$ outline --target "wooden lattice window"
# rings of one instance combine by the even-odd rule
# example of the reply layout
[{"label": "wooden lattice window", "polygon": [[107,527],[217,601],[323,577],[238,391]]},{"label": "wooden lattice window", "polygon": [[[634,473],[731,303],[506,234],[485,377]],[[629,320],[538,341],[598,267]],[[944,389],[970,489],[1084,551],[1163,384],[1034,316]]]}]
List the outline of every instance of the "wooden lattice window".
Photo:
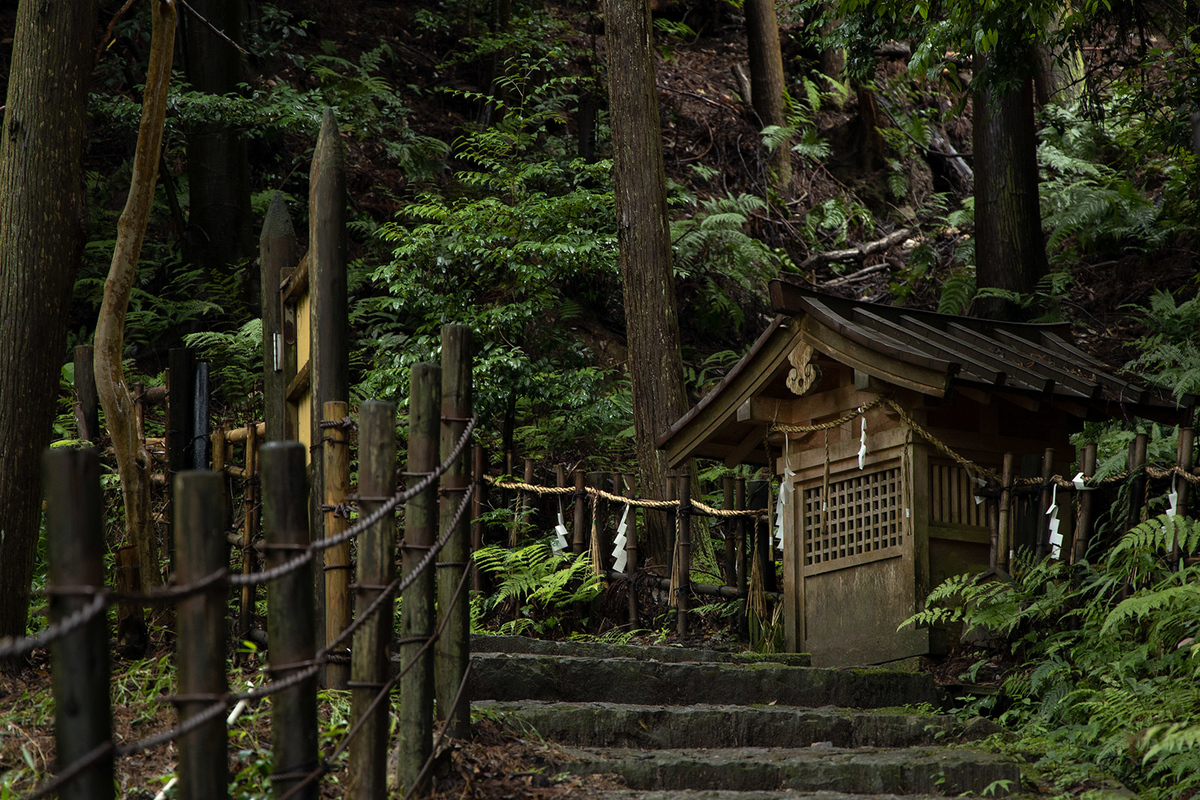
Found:
[{"label": "wooden lattice window", "polygon": [[855,474],[829,483],[829,503],[825,518],[826,527],[822,529],[822,489],[820,485],[803,489],[801,512],[805,550],[804,565],[810,566],[898,546],[901,542],[901,481],[899,467],[895,467],[872,472]]},{"label": "wooden lattice window", "polygon": [[964,468],[957,464],[930,464],[930,522],[937,524],[983,527],[987,525],[986,515],[986,504],[975,502],[974,490],[978,487]]}]

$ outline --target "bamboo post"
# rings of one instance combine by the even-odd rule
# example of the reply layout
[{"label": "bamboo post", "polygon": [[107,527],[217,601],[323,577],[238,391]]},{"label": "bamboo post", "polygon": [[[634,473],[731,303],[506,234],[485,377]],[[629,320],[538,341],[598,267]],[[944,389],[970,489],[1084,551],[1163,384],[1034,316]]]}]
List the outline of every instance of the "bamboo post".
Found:
[{"label": "bamboo post", "polygon": [[296,235],[282,194],[275,191],[264,220],[259,242],[261,281],[262,332],[263,344],[263,390],[267,441],[279,441],[285,439],[286,388],[283,369],[284,334],[280,290],[283,269],[292,267],[297,263],[299,254]]},{"label": "bamboo post", "polygon": [[[472,500],[471,545],[472,554],[477,551],[483,546],[483,539],[484,527],[481,519],[483,510],[484,496],[486,483],[485,478],[485,456],[482,444],[475,442],[472,449],[472,472],[475,490]],[[473,562],[472,567],[473,578],[472,582],[474,591],[481,591],[485,590],[483,574]]]},{"label": "bamboo post", "polygon": [[[104,541],[99,459],[94,449],[47,449],[42,461],[46,503],[46,528],[49,552],[49,583],[56,591],[49,596],[49,624],[57,624],[92,601],[91,594],[79,590],[86,588],[102,589],[104,585],[103,553]],[[107,616],[102,612],[87,623],[51,643],[52,686],[55,703],[56,761],[66,768],[112,739]],[[110,750],[60,789],[59,796],[65,800],[101,800],[114,797],[113,757]]]},{"label": "bamboo post", "polygon": [[79,345],[74,348],[74,385],[76,396],[75,416],[78,435],[79,439],[86,441],[95,441],[99,434],[99,410],[93,362],[93,347],[89,345]]},{"label": "bamboo post", "polygon": [[999,498],[988,498],[986,510],[989,528],[989,572],[995,573],[999,563],[999,549],[1000,545],[999,536]]},{"label": "bamboo post", "polygon": [[[144,656],[149,644],[148,632],[143,607],[135,603],[123,603],[118,605],[117,641],[121,646],[122,654],[135,658]],[[141,593],[142,589],[136,545],[127,545],[117,549],[115,556],[115,569],[117,592],[125,594]]]},{"label": "bamboo post", "polygon": [[[260,451],[263,486],[263,515],[267,569],[280,566],[308,548],[309,540],[305,445],[294,441],[266,443]],[[315,657],[313,567],[310,563],[268,584],[268,646],[272,679],[281,680],[307,669]],[[309,773],[318,768],[316,695],[318,678],[314,675],[272,696],[272,745],[274,760],[272,783],[275,798],[287,794]],[[319,786],[314,780],[291,796],[299,800],[315,800],[319,795]]]},{"label": "bamboo post", "polygon": [[586,525],[585,488],[585,473],[581,470],[574,470],[574,501],[571,552],[575,554],[583,553],[586,548],[586,542],[585,529]]},{"label": "bamboo post", "polygon": [[[247,436],[245,446],[245,463],[243,509],[242,570],[243,574],[249,574],[257,568],[257,555],[253,546],[259,527],[258,466],[258,425],[250,424],[247,428]],[[251,628],[256,598],[256,585],[245,585],[241,590],[238,629],[239,636],[246,636]]]},{"label": "bamboo post", "polygon": [[1011,534],[1010,529],[1010,514],[1011,492],[1014,476],[1014,455],[1010,452],[1006,452],[1003,457],[1002,466],[1002,484],[998,516],[998,547],[997,561],[998,569],[1009,572]]},{"label": "bamboo post", "polygon": [[675,477],[679,499],[678,546],[680,553],[679,563],[680,573],[677,577],[678,592],[677,597],[677,632],[680,637],[685,637],[688,633],[688,605],[690,590],[691,526],[691,493],[690,474],[685,472]]},{"label": "bamboo post", "polygon": [[[591,542],[594,535],[597,540],[600,563],[594,566],[600,568],[601,574],[611,552],[611,546],[606,544],[605,530],[608,524],[608,503],[597,497],[590,504],[590,510],[587,537],[587,550],[591,552],[592,546]],[[585,482],[588,487],[603,490],[608,476],[603,471],[588,471],[585,477]]]},{"label": "bamboo post", "polygon": [[[748,613],[749,606],[748,569],[749,563],[747,557],[747,518],[743,516],[738,516],[735,529],[736,545],[737,596],[743,600],[741,611],[738,617],[738,626],[741,636],[746,640],[749,636]],[[742,477],[738,477],[735,482],[734,508],[738,510],[746,510],[746,480]]]},{"label": "bamboo post", "polygon": [[[226,583],[213,583],[205,592],[179,600],[177,609],[178,716],[181,724],[221,700],[228,692],[226,673],[226,630],[224,620]],[[174,524],[177,540],[176,576],[180,586],[196,583],[225,567],[224,516],[224,476],[210,471],[188,471],[175,476]],[[183,800],[220,800],[226,797],[229,780],[225,714],[220,714],[179,739],[179,797]]]},{"label": "bamboo post", "polygon": [[[1083,561],[1086,555],[1091,526],[1093,521],[1094,497],[1095,491],[1086,489],[1080,493],[1078,519],[1075,532],[1072,563],[1077,563]],[[1085,478],[1091,479],[1095,474],[1097,463],[1097,443],[1089,443],[1084,447],[1081,459],[1081,470]]]},{"label": "bamboo post", "polygon": [[[396,458],[396,405],[390,402],[368,401],[360,405],[359,464],[359,493],[364,517],[378,509],[392,493]],[[351,692],[351,727],[358,723],[388,678],[393,602],[385,602],[377,612],[354,633],[349,688]],[[387,796],[386,777],[390,703],[385,701],[377,704],[349,747],[349,787],[346,797],[356,800],[382,800]],[[360,615],[395,578],[395,514],[388,514],[362,533],[358,548],[355,605]],[[416,703],[417,697],[402,690],[403,706]],[[402,728],[402,742],[411,732]],[[402,606],[407,612],[409,602]]]},{"label": "bamboo post", "polygon": [[1130,478],[1129,504],[1126,521],[1126,529],[1130,530],[1138,525],[1141,521],[1141,515],[1146,497],[1147,477],[1144,469],[1146,458],[1148,436],[1144,433],[1138,433],[1130,444],[1129,453],[1127,464]]},{"label": "bamboo post", "polygon": [[1049,545],[1049,533],[1047,513],[1050,508],[1053,490],[1048,484],[1053,473],[1054,448],[1046,448],[1043,455],[1041,470],[1041,478],[1042,486],[1039,498],[1038,534],[1035,547],[1036,559],[1041,560],[1048,552],[1052,552]]},{"label": "bamboo post", "polygon": [[[209,467],[209,405],[210,397],[209,366],[208,362],[198,362],[195,368],[192,437],[193,457],[190,469],[206,471]],[[143,422],[139,418],[139,426]]]},{"label": "bamboo post", "polygon": [[[734,532],[735,523],[733,519],[726,519],[722,525],[722,530],[725,547],[724,552],[723,570],[725,584],[731,586],[737,586],[736,559],[736,543]],[[734,508],[735,483],[733,475],[726,475],[722,477],[723,506],[726,510]]]},{"label": "bamboo post", "polygon": [[[349,528],[349,519],[342,510],[349,488],[349,438],[345,427],[339,423],[322,429],[324,538],[333,538]],[[346,541],[325,550],[324,579],[326,596],[325,611],[325,645],[330,646],[350,624],[350,542]],[[326,666],[325,679],[328,688],[345,689],[349,680],[350,664],[331,662]],[[322,418],[327,422],[336,423],[348,417],[348,404],[343,401],[328,401],[323,404]],[[336,655],[348,655],[343,647]]]},{"label": "bamboo post", "polygon": [[[438,609],[439,621],[448,615],[447,624],[435,647],[435,682],[438,718],[445,723],[445,732],[456,739],[470,736],[470,699],[465,689],[459,695],[469,667],[470,612],[467,592],[459,592],[459,585],[470,562],[468,520],[464,514],[451,533],[438,561]],[[472,412],[472,385],[473,365],[471,328],[459,325],[447,325],[442,328],[442,371],[440,451],[446,458],[464,431]],[[447,531],[469,483],[466,456],[461,453],[441,477],[439,527],[443,534]]]},{"label": "bamboo post", "polygon": [[[400,680],[401,702],[398,717],[398,737],[397,752],[399,782],[405,792],[412,788],[432,749],[434,702],[434,653],[432,648],[421,652],[433,630],[435,573],[427,571],[406,588],[402,595],[399,657],[402,668],[412,665]],[[441,367],[421,362],[413,367],[410,378],[407,472],[410,481],[415,481],[432,471],[438,464],[438,434],[441,399]],[[437,538],[437,486],[431,486],[407,502],[405,510],[405,533],[401,549],[404,575],[408,576]],[[438,586],[447,579],[444,572],[435,579]],[[417,793],[424,793],[424,787],[417,787]]]}]

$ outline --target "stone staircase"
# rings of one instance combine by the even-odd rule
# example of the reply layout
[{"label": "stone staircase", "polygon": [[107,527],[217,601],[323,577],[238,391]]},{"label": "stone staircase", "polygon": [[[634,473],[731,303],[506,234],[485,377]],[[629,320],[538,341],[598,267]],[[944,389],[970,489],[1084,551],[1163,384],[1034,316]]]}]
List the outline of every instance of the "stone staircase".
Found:
[{"label": "stone staircase", "polygon": [[611,794],[615,798],[709,798],[713,800],[765,800],[777,798],[950,797],[966,793],[1000,795],[1021,790],[1020,768],[1000,756],[956,745],[987,735],[997,729],[984,719],[965,726],[949,715],[904,713],[898,707],[940,703],[942,698],[929,676],[882,670],[809,668],[804,655],[758,656],[676,648],[545,642],[518,637],[484,637],[472,639],[472,695],[475,707],[492,710],[564,747],[568,758],[555,768],[577,774],[603,773],[621,777],[630,790]]}]

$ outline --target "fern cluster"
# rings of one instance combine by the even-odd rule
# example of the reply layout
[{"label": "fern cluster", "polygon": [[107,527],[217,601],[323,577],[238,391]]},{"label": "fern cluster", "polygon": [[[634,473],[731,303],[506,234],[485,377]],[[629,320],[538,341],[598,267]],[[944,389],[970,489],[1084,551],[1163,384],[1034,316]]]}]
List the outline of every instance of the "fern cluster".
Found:
[{"label": "fern cluster", "polygon": [[1020,665],[1008,675],[1000,695],[972,705],[971,712],[990,712],[1022,734],[1018,749],[1044,752],[1041,766],[1065,780],[1078,780],[1077,764],[1098,764],[1149,799],[1185,796],[1200,790],[1200,649],[1200,563],[1181,567],[1170,558],[1175,545],[1185,557],[1200,553],[1200,521],[1162,515],[1148,520],[1127,533],[1095,564],[1066,565],[1020,553],[1014,562],[1011,582],[983,581],[961,575],[942,584],[930,595],[926,609],[906,622],[919,625],[961,621],[966,629],[985,631],[995,647],[1009,651]]},{"label": "fern cluster", "polygon": [[602,587],[586,554],[554,553],[547,539],[516,549],[492,545],[481,548],[474,555],[475,565],[496,583],[492,593],[475,601],[472,608],[472,628],[477,632],[488,630],[507,635],[559,635],[570,632],[572,623],[580,621],[577,608],[590,602],[600,593]]}]

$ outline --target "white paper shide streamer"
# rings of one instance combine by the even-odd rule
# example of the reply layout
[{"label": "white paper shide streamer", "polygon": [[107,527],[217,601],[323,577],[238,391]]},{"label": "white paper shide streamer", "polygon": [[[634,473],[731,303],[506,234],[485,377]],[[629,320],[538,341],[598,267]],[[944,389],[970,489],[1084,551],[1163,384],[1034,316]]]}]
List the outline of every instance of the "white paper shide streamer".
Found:
[{"label": "white paper shide streamer", "polygon": [[1059,530],[1061,525],[1058,515],[1058,508],[1056,499],[1057,485],[1052,488],[1052,501],[1050,506],[1046,513],[1049,518],[1048,526],[1049,532],[1049,540],[1051,548],[1051,558],[1059,559],[1063,537]]},{"label": "white paper shide streamer", "polygon": [[867,428],[865,415],[862,415],[861,422],[860,447],[858,453],[858,467],[860,471],[864,469],[864,462],[867,451]]},{"label": "white paper shide streamer", "polygon": [[795,490],[794,484],[795,472],[791,469],[788,451],[788,439],[785,434],[784,459],[784,469],[779,492],[776,499],[775,531],[774,536],[777,549],[783,550],[783,525],[785,517],[785,508],[790,508],[793,501]]},{"label": "white paper shide streamer", "polygon": [[625,505],[617,530],[617,534],[614,540],[614,547],[612,554],[615,561],[613,568],[616,573],[624,573],[626,568],[628,555],[626,551],[627,541],[627,522],[630,510],[630,505]]},{"label": "white paper shide streamer", "polygon": [[563,515],[562,501],[560,497],[558,508],[557,523],[554,530],[557,538],[551,545],[553,552],[557,554],[565,550],[568,546],[568,542],[566,537],[568,532],[565,526]]}]

